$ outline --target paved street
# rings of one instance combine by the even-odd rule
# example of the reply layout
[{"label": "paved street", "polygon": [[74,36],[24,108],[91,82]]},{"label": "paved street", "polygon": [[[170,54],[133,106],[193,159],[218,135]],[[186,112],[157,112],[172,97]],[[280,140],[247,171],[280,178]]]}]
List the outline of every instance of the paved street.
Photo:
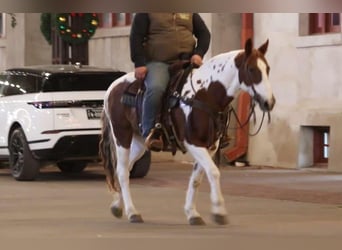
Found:
[{"label": "paved street", "polygon": [[38,179],[33,182],[17,182],[10,175],[8,169],[0,169],[0,228],[1,250],[14,249],[62,249],[155,249],[264,249],[341,249],[342,241],[342,174],[329,173],[324,170],[286,170],[250,167],[239,168],[227,166],[221,168],[223,190],[229,215],[230,224],[226,226],[217,226],[210,221],[210,214],[208,184],[205,179],[198,197],[198,208],[208,225],[197,227],[189,226],[183,212],[184,196],[192,165],[185,163],[173,162],[167,159],[154,157],[150,172],[145,178],[131,180],[133,198],[145,221],[143,224],[129,224],[125,217],[121,220],[113,218],[109,210],[111,199],[106,187],[101,166],[92,166],[81,174],[69,176],[62,175],[57,169],[50,167],[43,169]]}]

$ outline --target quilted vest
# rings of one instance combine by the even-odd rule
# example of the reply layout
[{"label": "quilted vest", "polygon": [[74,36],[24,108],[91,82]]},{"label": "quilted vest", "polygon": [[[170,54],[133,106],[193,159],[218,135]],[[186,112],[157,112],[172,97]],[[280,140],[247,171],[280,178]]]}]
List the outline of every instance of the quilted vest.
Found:
[{"label": "quilted vest", "polygon": [[179,56],[184,53],[191,54],[195,47],[196,41],[193,35],[192,13],[150,13],[149,16],[150,21],[149,30],[149,35],[145,45],[146,51],[146,57],[148,61],[159,61],[171,63],[179,59]]}]

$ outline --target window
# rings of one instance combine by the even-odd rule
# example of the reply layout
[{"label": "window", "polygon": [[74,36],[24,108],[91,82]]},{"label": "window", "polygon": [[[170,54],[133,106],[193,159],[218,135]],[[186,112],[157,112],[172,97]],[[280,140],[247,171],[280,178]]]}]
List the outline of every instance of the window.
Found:
[{"label": "window", "polygon": [[114,26],[113,25],[113,17],[112,13],[99,13],[99,27],[105,28],[110,27]]},{"label": "window", "polygon": [[6,75],[0,75],[0,97],[4,96],[5,88],[7,88],[8,82],[6,82]]},{"label": "window", "polygon": [[314,164],[324,164],[328,162],[329,154],[329,127],[323,127],[317,126],[319,127],[314,127],[314,143],[313,141],[314,146],[314,150],[313,154],[314,158]]},{"label": "window", "polygon": [[309,34],[317,34],[332,33],[336,33],[341,32],[341,14],[339,13],[310,13],[309,16]]},{"label": "window", "polygon": [[132,13],[98,13],[99,17],[99,27],[102,28],[108,28],[122,26],[126,26],[131,25],[134,14]]}]

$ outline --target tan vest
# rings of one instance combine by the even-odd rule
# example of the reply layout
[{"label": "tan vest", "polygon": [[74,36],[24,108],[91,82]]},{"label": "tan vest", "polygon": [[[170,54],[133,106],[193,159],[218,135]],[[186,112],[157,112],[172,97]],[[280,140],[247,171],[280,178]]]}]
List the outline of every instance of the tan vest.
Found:
[{"label": "tan vest", "polygon": [[195,47],[196,41],[193,35],[192,13],[150,13],[149,16],[150,22],[148,39],[146,43],[146,57],[148,61],[161,61],[171,63],[178,59],[180,54],[185,53],[192,53]]}]

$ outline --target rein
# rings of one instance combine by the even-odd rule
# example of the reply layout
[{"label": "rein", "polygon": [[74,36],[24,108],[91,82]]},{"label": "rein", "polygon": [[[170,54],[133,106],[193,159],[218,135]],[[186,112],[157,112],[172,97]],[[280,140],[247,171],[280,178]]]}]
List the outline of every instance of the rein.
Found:
[{"label": "rein", "polygon": [[[254,98],[252,104],[250,107],[250,111],[247,119],[243,123],[240,121],[234,108],[231,107],[229,111],[228,119],[228,123],[227,124],[226,129],[236,129],[240,128],[241,129],[243,128],[249,123],[252,116],[253,114],[253,121],[255,125],[256,123],[255,107],[255,103]],[[266,111],[263,111],[263,113],[261,121],[256,131],[253,133],[248,132],[248,134],[249,136],[253,136],[257,135],[260,131],[264,121]],[[239,126],[234,128],[229,128],[229,125],[231,121],[231,116],[232,112]],[[267,111],[268,117],[268,123],[272,122],[271,121],[271,118],[270,113],[271,112]]]},{"label": "rein", "polygon": [[191,107],[194,107],[202,110],[206,112],[212,119],[217,129],[217,135],[220,139],[227,129],[227,124],[228,118],[231,108],[229,104],[221,111],[217,111],[215,110],[205,102],[192,98],[184,97],[186,96],[181,96],[178,92],[174,92],[173,95],[175,97],[183,103]]}]

